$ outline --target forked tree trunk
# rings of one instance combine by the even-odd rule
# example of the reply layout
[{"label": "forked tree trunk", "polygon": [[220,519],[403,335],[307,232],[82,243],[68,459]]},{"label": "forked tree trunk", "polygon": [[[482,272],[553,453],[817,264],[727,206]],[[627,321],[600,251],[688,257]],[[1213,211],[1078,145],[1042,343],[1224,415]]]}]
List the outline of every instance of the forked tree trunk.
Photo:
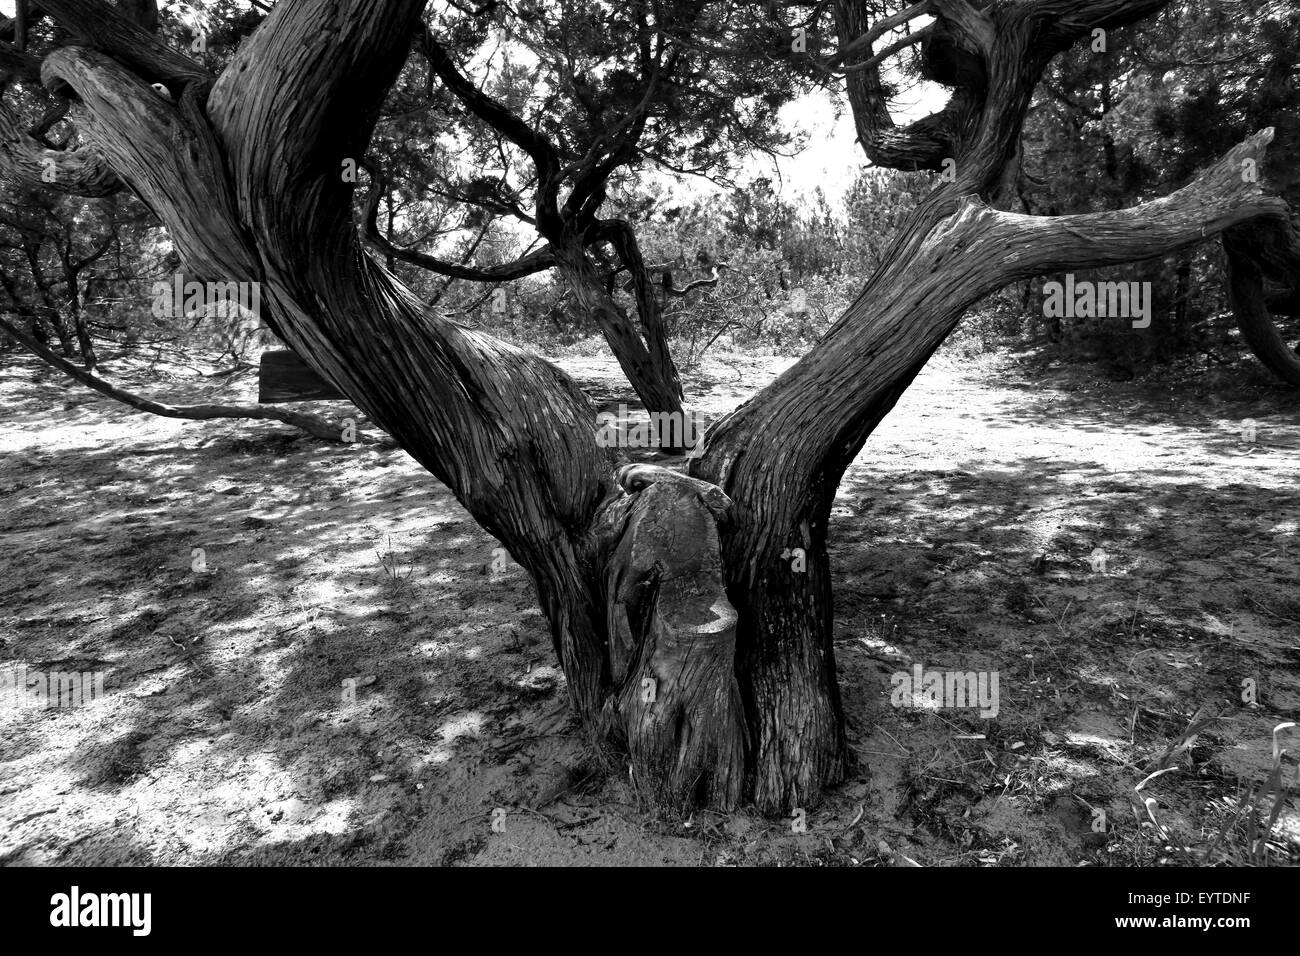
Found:
[{"label": "forked tree trunk", "polygon": [[[755,749],[756,794],[769,806],[788,805],[836,779],[841,768],[842,722],[834,675],[831,592],[825,548],[830,511],[839,480],[852,458],[970,306],[1004,285],[1061,268],[1083,269],[1149,258],[1200,241],[1202,227],[1218,229],[1255,217],[1280,215],[1285,205],[1243,185],[1238,174],[1242,159],[1261,156],[1272,130],[1253,136],[1189,186],[1167,198],[1122,212],[1052,218],[1031,217],[992,210],[976,199],[936,196],[917,209],[858,299],[815,348],[764,391],[709,431],[705,456],[693,462],[691,474],[714,483],[735,502],[736,527],[723,538],[729,589],[742,621],[738,666],[742,688],[757,715]],[[791,571],[794,548],[804,549],[807,572]]]},{"label": "forked tree trunk", "polygon": [[[361,248],[351,219],[352,193],[338,175],[343,158],[363,156],[383,97],[399,70],[423,0],[281,0],[215,84],[142,34],[97,32],[102,52],[66,47],[46,58],[45,75],[70,84],[83,104],[76,117],[117,171],[156,208],[193,272],[212,280],[257,281],[286,343],[340,388],[453,492],[480,524],[504,543],[535,583],[574,706],[597,741],[613,741],[627,756],[633,780],[654,803],[668,809],[702,801],[726,809],[747,798],[768,812],[810,805],[845,773],[845,733],[831,641],[831,587],[825,546],[831,501],[845,467],[970,304],[1003,285],[1062,268],[1085,268],[1157,256],[1250,220],[1283,216],[1286,207],[1237,175],[1243,158],[1259,159],[1272,131],[1253,136],[1183,191],[1133,210],[1051,219],[996,212],[975,198],[995,184],[1010,154],[1040,65],[1068,43],[1045,23],[1080,31],[1132,6],[1119,0],[1094,0],[1076,22],[1053,2],[1013,4],[1002,32],[957,0],[940,3],[986,64],[989,108],[962,125],[958,181],[921,203],[850,310],[804,358],[712,430],[690,477],[647,466],[624,467],[595,442],[593,408],[572,382],[546,361],[429,311]],[[42,0],[42,6],[75,30],[88,28],[87,0]],[[173,84],[180,95],[174,107],[148,90],[153,81]],[[1017,59],[1044,36],[1048,51]]]},{"label": "forked tree trunk", "polygon": [[601,275],[591,262],[579,241],[556,248],[556,265],[570,286],[574,300],[593,317],[637,395],[649,412],[681,413],[683,392],[678,371],[670,353],[666,333],[656,311],[641,309],[642,327],[638,330],[627,313],[604,286]]}]

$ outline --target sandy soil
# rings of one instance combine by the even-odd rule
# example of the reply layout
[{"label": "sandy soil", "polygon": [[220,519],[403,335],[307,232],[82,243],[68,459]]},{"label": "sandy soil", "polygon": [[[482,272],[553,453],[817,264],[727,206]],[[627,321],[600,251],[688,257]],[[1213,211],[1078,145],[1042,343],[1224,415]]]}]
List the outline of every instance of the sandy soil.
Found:
[{"label": "sandy soil", "polygon": [[[1089,368],[1031,374],[1011,360],[974,362],[940,355],[906,395],[844,478],[833,517],[838,662],[856,767],[849,781],[806,815],[806,830],[746,813],[663,820],[644,812],[622,780],[594,774],[566,709],[563,681],[526,579],[444,489],[400,451],[324,445],[278,425],[182,423],[138,415],[9,355],[0,371],[0,661],[45,670],[104,671],[106,695],[81,709],[0,708],[0,862],[11,864],[521,864],[1096,865],[1242,859],[1239,826],[1212,846],[1250,787],[1263,786],[1274,760],[1274,727],[1300,714],[1300,420],[1294,398],[1271,389],[1176,390],[1153,398],[1150,385],[1099,382]],[[999,714],[891,707],[891,674],[923,668],[999,673]],[[688,379],[695,405],[714,417],[764,385],[788,360],[721,355]],[[186,369],[108,365],[123,382],[171,399],[251,397],[250,378],[220,387]],[[1275,825],[1268,862],[1300,862],[1300,818],[1292,789]],[[611,361],[573,358],[560,362],[596,392],[625,389]],[[1183,734],[1197,714],[1216,717],[1189,740]],[[1242,702],[1242,681],[1255,681],[1257,702]],[[207,570],[193,571],[194,548],[203,548]],[[1298,772],[1290,754],[1281,759],[1288,783]],[[1243,421],[1256,422],[1255,441],[1242,439]],[[1276,739],[1294,750],[1296,728]],[[312,405],[341,417],[349,406]]]}]

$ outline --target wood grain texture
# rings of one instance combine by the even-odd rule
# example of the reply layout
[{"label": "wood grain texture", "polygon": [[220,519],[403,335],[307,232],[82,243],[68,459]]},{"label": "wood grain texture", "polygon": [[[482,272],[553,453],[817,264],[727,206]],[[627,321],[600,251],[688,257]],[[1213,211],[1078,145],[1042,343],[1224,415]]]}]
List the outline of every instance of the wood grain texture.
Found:
[{"label": "wood grain texture", "polygon": [[69,194],[90,197],[108,196],[122,189],[123,184],[104,155],[93,143],[66,150],[50,149],[22,128],[15,113],[5,104],[0,103],[0,169],[10,176],[33,188],[48,189]]}]

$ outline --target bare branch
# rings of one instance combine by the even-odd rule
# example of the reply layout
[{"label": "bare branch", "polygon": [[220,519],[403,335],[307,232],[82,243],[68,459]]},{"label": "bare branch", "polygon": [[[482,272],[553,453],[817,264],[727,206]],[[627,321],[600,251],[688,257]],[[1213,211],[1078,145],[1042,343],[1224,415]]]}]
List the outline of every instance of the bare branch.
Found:
[{"label": "bare branch", "polygon": [[842,61],[851,54],[856,54],[864,50],[870,51],[875,41],[893,30],[918,17],[930,12],[931,0],[922,0],[897,14],[877,21],[867,30],[845,45],[835,54],[823,63],[825,67],[833,67]]},{"label": "bare branch", "polygon": [[379,231],[377,219],[378,209],[383,190],[381,180],[372,170],[371,181],[363,223],[363,236],[372,245],[386,255],[448,277],[475,281],[498,282],[516,279],[550,269],[554,264],[554,257],[549,245],[510,263],[482,268],[455,263],[411,249],[397,246]]},{"label": "bare branch", "polygon": [[934,24],[929,24],[905,35],[887,46],[882,50],[865,60],[837,70],[826,70],[826,72],[849,74],[878,68],[882,64],[890,57],[907,48],[915,45],[927,39],[934,32]]},{"label": "bare branch", "polygon": [[[343,428],[317,415],[260,405],[197,404],[193,405],[170,405],[158,402],[125,390],[57,355],[19,327],[0,316],[0,329],[14,338],[39,358],[81,383],[115,400],[138,410],[163,417],[190,420],[239,419],[278,421],[301,429],[317,438],[344,444]],[[356,441],[376,445],[380,440],[358,432]]]},{"label": "bare branch", "polygon": [[451,92],[472,112],[526,152],[534,163],[538,177],[538,201],[537,218],[544,230],[556,229],[560,225],[556,194],[561,173],[559,155],[550,141],[504,105],[475,87],[457,68],[444,48],[436,41],[427,25],[422,25],[420,36],[422,47],[431,67]]},{"label": "bare branch", "polygon": [[716,286],[720,279],[720,269],[729,268],[726,263],[719,263],[713,266],[710,277],[689,282],[685,287],[679,289],[672,283],[670,274],[666,270],[664,274],[665,279],[664,290],[667,295],[678,297],[685,296],[696,289]]},{"label": "bare branch", "polygon": [[1058,217],[1037,217],[1007,212],[989,212],[987,241],[997,242],[1006,237],[1016,237],[1017,256],[1006,259],[1007,269],[998,277],[1011,282],[1056,269],[1083,269],[1153,258],[1213,237],[1227,229],[1252,220],[1287,221],[1289,209],[1284,200],[1266,193],[1261,185],[1245,174],[1248,161],[1263,167],[1265,149],[1275,135],[1272,127],[1251,135],[1185,187],[1161,199],[1120,210]]}]

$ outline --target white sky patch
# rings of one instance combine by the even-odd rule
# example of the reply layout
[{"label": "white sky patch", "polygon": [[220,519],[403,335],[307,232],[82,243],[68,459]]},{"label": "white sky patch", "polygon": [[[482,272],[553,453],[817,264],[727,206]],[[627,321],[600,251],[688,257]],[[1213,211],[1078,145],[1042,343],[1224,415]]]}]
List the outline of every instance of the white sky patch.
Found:
[{"label": "white sky patch", "polygon": [[[788,202],[810,197],[820,188],[834,208],[840,203],[859,172],[870,165],[857,140],[852,114],[845,100],[839,112],[831,97],[819,91],[798,97],[782,109],[780,120],[786,130],[808,133],[806,147],[793,157],[779,157],[775,164],[777,176],[771,172],[772,162],[761,156],[755,165],[766,170],[741,178],[746,181],[760,175],[768,175],[779,195]],[[943,108],[950,92],[939,84],[921,80],[908,88],[890,105],[895,124],[903,126]],[[880,49],[902,36],[901,31],[894,31],[875,43],[875,48]],[[920,17],[913,22],[912,29],[918,29],[932,22],[932,17]],[[883,76],[888,81],[899,81],[897,74],[886,68]]]}]

